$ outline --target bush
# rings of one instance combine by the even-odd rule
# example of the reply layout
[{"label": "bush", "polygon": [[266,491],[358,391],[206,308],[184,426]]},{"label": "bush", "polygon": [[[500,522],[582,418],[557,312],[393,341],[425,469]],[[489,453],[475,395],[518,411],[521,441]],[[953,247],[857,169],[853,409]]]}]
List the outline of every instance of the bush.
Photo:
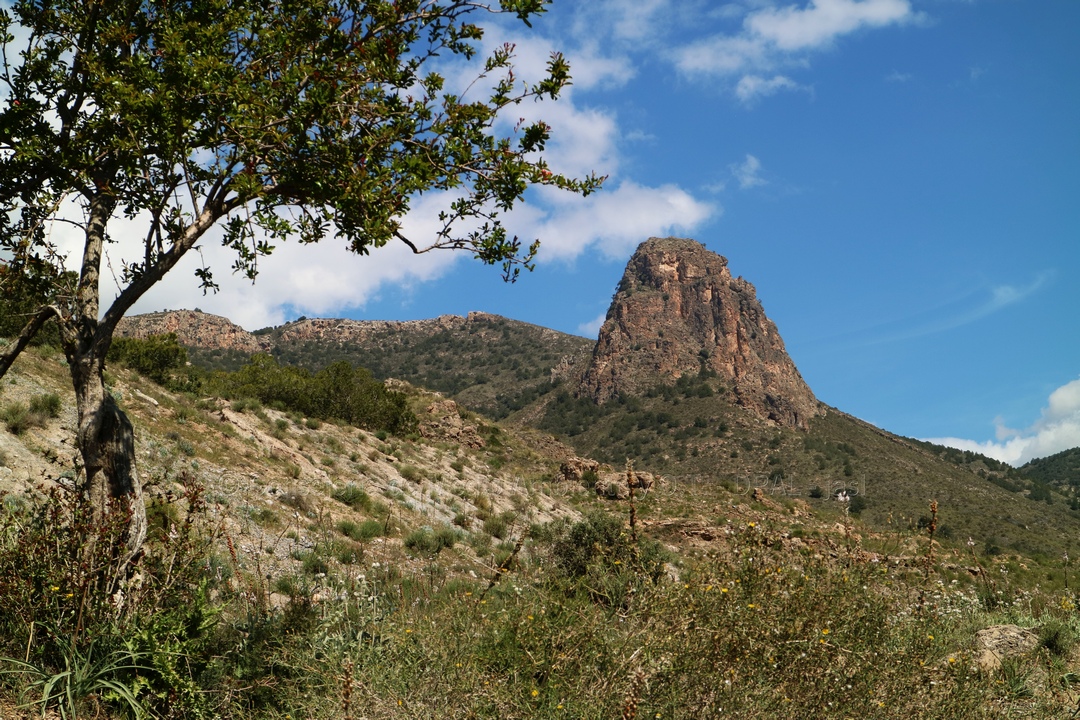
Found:
[{"label": "bush", "polygon": [[612,569],[617,565],[627,566],[634,564],[652,580],[658,579],[662,571],[663,561],[659,544],[647,538],[639,537],[637,545],[634,545],[622,518],[600,511],[589,513],[584,520],[571,524],[565,521],[554,523],[546,535],[555,564],[569,577],[584,577],[592,566],[597,565]]},{"label": "bush", "polygon": [[307,416],[305,424],[309,429],[318,429],[321,421],[336,419],[370,430],[403,435],[415,430],[418,426],[416,416],[409,410],[405,394],[388,389],[363,368],[356,368],[344,361],[335,363],[314,374],[303,368],[281,365],[270,355],[255,355],[241,369],[231,373],[217,372],[206,380],[211,389],[228,398],[257,398],[264,404],[284,407]]},{"label": "bush", "polygon": [[516,514],[510,510],[496,515],[492,515],[483,520],[483,528],[484,532],[500,540],[506,539],[512,524],[516,518]]},{"label": "bush", "polygon": [[124,522],[95,523],[90,505],[76,495],[53,490],[39,503],[16,514],[0,516],[0,656],[20,658],[16,666],[7,661],[3,670],[18,672],[32,684],[55,679],[54,693],[71,691],[64,700],[67,717],[120,716],[119,707],[128,715],[211,716],[206,698],[189,668],[217,614],[210,606],[210,592],[217,592],[208,550],[214,539],[204,523],[202,489],[181,478],[185,486],[182,511],[167,503],[151,508],[152,527],[139,568],[147,582],[129,587],[127,601],[119,607],[104,588],[119,568],[115,546],[122,541]]},{"label": "bush", "polygon": [[186,389],[193,381],[193,376],[179,377],[178,371],[186,366],[188,359],[187,350],[180,345],[175,333],[149,336],[145,338],[120,337],[114,338],[107,355],[107,362],[120,363],[159,384],[174,389]]},{"label": "bush", "polygon": [[444,525],[434,530],[428,527],[421,528],[409,534],[404,541],[404,546],[418,556],[434,556],[446,548],[451,548],[455,545],[459,538],[458,532],[452,528]]},{"label": "bush", "polygon": [[6,405],[0,415],[8,431],[16,435],[21,435],[37,423],[32,418],[28,407],[25,403],[17,402]]},{"label": "bush", "polygon": [[372,500],[368,493],[354,484],[350,483],[343,488],[336,490],[332,494],[332,498],[354,509],[362,509],[369,512],[372,508]]},{"label": "bush", "polygon": [[359,523],[348,520],[342,520],[337,523],[336,528],[340,533],[356,541],[365,541],[379,536],[383,534],[384,528],[383,524],[377,520],[370,519]]},{"label": "bush", "polygon": [[1039,645],[1047,650],[1051,655],[1064,658],[1070,654],[1076,642],[1076,634],[1067,623],[1055,618],[1051,619],[1043,624],[1039,630]]},{"label": "bush", "polygon": [[32,398],[29,406],[30,412],[51,418],[58,418],[62,405],[60,397],[54,393],[46,393],[48,394],[39,395]]}]

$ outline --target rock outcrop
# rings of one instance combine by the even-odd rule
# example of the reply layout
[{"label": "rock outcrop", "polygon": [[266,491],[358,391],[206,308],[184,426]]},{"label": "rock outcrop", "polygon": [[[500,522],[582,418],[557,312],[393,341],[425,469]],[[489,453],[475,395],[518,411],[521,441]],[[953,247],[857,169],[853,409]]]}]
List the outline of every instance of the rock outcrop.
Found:
[{"label": "rock outcrop", "polygon": [[151,313],[122,318],[117,327],[117,336],[144,338],[151,335],[175,333],[180,343],[188,347],[217,348],[252,353],[269,352],[271,345],[268,339],[254,335],[226,318],[194,310],[176,310]]},{"label": "rock outcrop", "polygon": [[652,238],[640,245],[628,264],[599,335],[591,361],[582,378],[579,392],[602,403],[621,394],[639,394],[663,380],[672,381],[687,373],[697,374],[705,367],[729,383],[735,402],[765,419],[787,427],[806,428],[809,419],[824,412],[787,353],[776,327],[766,316],[750,282],[731,276],[726,259],[710,251],[694,240],[674,238]]}]

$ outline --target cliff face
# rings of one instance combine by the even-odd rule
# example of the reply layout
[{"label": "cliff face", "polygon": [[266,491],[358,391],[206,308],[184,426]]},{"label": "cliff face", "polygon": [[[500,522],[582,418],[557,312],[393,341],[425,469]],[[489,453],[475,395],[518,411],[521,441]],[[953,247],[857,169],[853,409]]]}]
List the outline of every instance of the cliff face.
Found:
[{"label": "cliff face", "polygon": [[590,365],[582,378],[580,392],[602,403],[622,393],[639,394],[663,379],[673,379],[708,368],[729,382],[737,403],[763,418],[785,426],[806,428],[808,420],[823,411],[790,358],[775,325],[767,318],[750,282],[731,276],[726,260],[691,239],[653,238],[640,245],[629,262],[600,332]]},{"label": "cliff face", "polygon": [[181,345],[192,347],[229,349],[249,353],[270,352],[271,345],[268,338],[256,336],[223,317],[192,310],[177,310],[150,313],[122,318],[117,327],[117,336],[144,338],[151,335],[175,333]]}]

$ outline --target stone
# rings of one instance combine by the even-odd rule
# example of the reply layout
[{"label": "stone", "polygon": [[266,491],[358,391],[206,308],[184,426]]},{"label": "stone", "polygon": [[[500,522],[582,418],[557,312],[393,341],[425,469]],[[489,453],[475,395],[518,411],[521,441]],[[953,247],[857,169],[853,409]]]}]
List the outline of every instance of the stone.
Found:
[{"label": "stone", "polygon": [[976,655],[974,661],[976,668],[985,671],[992,671],[1000,668],[1002,660],[1012,656],[1021,655],[1034,650],[1038,644],[1038,635],[1031,630],[1014,625],[998,625],[985,628],[976,632]]},{"label": "stone", "polygon": [[651,238],[640,245],[628,264],[604,322],[590,362],[581,379],[578,393],[602,404],[622,394],[640,395],[659,382],[672,382],[685,375],[697,375],[702,369],[714,372],[731,391],[736,404],[777,425],[806,429],[811,418],[825,413],[788,354],[775,324],[767,318],[751,282],[731,276],[726,259],[693,240],[676,238]]}]

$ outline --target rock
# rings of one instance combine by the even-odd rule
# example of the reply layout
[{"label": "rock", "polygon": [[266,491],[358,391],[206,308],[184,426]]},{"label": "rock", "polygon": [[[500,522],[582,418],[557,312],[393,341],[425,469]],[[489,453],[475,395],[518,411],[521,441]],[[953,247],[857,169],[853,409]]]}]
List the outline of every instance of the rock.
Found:
[{"label": "rock", "polygon": [[622,478],[614,479],[610,477],[606,477],[597,482],[595,488],[597,496],[612,500],[622,500],[629,497],[629,489]]},{"label": "rock", "polygon": [[1033,631],[1013,625],[998,625],[986,628],[976,633],[976,656],[974,661],[977,668],[984,671],[992,671],[1000,668],[1003,659],[1032,651],[1038,646],[1038,637]]},{"label": "rock", "polygon": [[484,447],[485,443],[478,433],[475,426],[466,424],[461,416],[459,407],[457,403],[448,399],[434,402],[427,409],[426,414],[420,417],[420,433],[423,438],[453,442],[471,448],[476,449]]},{"label": "rock", "polygon": [[[559,479],[595,488],[597,495],[611,499],[627,499],[631,485],[636,490],[649,490],[661,479],[656,474],[633,471],[633,478],[628,486],[626,471],[616,471],[610,466],[591,459],[576,457],[570,457],[561,464],[559,472]],[[585,481],[585,475],[590,472],[596,475],[595,486]]]},{"label": "rock", "polygon": [[810,419],[824,411],[790,359],[775,325],[767,318],[752,286],[747,280],[732,277],[725,259],[690,239],[652,238],[641,244],[629,262],[600,332],[591,360],[580,381],[579,394],[603,403],[621,394],[641,394],[660,381],[672,382],[685,375],[696,375],[703,370],[714,372],[732,392],[735,402],[766,420],[785,426],[805,429]]},{"label": "rock", "polygon": [[603,467],[607,467],[610,472],[610,466],[603,466],[598,462],[594,460],[577,457],[570,457],[561,464],[559,471],[559,478],[564,481],[577,483],[581,483],[586,472],[592,472],[598,475]]},{"label": "rock", "polygon": [[130,337],[143,338],[153,335],[175,333],[179,342],[184,346],[235,350],[251,354],[269,351],[270,344],[223,317],[192,310],[178,310],[152,313],[122,318],[117,326],[116,333],[117,337]]}]

